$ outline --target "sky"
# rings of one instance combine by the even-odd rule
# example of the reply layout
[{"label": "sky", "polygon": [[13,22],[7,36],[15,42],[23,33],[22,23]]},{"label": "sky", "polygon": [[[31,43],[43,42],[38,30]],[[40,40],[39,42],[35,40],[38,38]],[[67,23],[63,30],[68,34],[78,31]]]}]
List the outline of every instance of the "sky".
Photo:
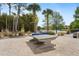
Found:
[{"label": "sky", "polygon": [[[40,4],[40,5],[43,11],[44,10],[48,8],[53,10],[56,11],[60,12],[60,13],[62,16],[66,25],[69,25],[73,20],[74,22],[74,17],[73,16],[75,12],[77,6],[78,8],[79,4],[77,3],[50,3],[52,4],[48,3],[46,4],[45,2],[44,4]],[[44,20],[44,16],[41,14],[39,13],[41,12],[38,13],[40,20],[38,25],[41,25],[39,24],[43,25],[42,19],[43,20]]]},{"label": "sky", "polygon": [[[43,21],[45,18],[43,14],[42,15],[42,11],[48,8],[54,11],[56,11],[60,13],[63,18],[66,25],[68,25],[74,20],[73,16],[75,12],[76,7],[78,7],[79,5],[78,3],[41,3],[39,4],[41,8],[41,11],[37,12],[38,18],[39,16],[39,21],[38,26],[42,26],[44,24]],[[7,13],[8,13],[8,7],[6,6],[2,6],[2,12]],[[12,12],[16,10],[12,9]],[[25,12],[28,13],[28,11]]]}]

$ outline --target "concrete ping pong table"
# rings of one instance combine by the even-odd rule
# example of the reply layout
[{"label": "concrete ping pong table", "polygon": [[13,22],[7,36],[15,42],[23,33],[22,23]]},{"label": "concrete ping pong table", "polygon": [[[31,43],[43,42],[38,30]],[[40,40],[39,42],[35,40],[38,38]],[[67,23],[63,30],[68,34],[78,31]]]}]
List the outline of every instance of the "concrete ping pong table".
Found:
[{"label": "concrete ping pong table", "polygon": [[46,43],[46,44],[50,44],[51,42],[51,40],[53,40],[57,38],[57,36],[55,35],[34,35],[33,38],[36,38],[40,43],[40,41]]}]

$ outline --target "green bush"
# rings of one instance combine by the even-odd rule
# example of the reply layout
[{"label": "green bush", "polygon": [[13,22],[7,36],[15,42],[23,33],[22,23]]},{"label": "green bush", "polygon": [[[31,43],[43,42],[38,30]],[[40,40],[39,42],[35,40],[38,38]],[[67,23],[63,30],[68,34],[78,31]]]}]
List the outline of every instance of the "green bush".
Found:
[{"label": "green bush", "polygon": [[24,36],[25,35],[22,31],[21,33],[20,31],[19,36]]},{"label": "green bush", "polygon": [[15,37],[15,33],[11,32],[7,35],[11,38],[14,37]]},{"label": "green bush", "polygon": [[59,31],[58,36],[64,36],[65,33],[64,32],[60,32]]},{"label": "green bush", "polygon": [[48,32],[49,35],[55,35],[55,32]]},{"label": "green bush", "polygon": [[8,36],[8,34],[6,33],[2,33],[5,35],[3,36]]},{"label": "green bush", "polygon": [[0,38],[3,38],[4,37],[3,33],[0,32]]},{"label": "green bush", "polygon": [[9,37],[13,37],[13,35],[11,34],[9,34]]}]

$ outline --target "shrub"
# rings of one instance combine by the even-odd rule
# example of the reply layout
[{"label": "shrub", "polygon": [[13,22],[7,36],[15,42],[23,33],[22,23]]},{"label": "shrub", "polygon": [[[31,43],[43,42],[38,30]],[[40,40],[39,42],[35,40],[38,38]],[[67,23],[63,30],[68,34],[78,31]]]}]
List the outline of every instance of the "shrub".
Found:
[{"label": "shrub", "polygon": [[60,32],[59,31],[58,36],[64,36],[65,33],[64,32]]},{"label": "shrub", "polygon": [[55,35],[55,32],[48,32],[49,35]]},{"label": "shrub", "polygon": [[31,34],[31,31],[28,31],[27,34]]},{"label": "shrub", "polygon": [[4,37],[3,33],[0,33],[0,38],[3,38]]},{"label": "shrub", "polygon": [[14,33],[9,33],[9,37],[14,37],[15,36]]},{"label": "shrub", "polygon": [[25,34],[23,32],[19,32],[19,36],[24,36]]},{"label": "shrub", "polygon": [[8,33],[4,32],[3,34],[4,36],[8,36]]},{"label": "shrub", "polygon": [[70,31],[67,31],[67,34],[70,34]]}]

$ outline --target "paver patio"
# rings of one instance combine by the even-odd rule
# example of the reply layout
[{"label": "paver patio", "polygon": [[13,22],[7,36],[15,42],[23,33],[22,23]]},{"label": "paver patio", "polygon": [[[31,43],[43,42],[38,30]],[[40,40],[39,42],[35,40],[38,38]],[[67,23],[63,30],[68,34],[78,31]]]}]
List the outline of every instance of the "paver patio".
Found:
[{"label": "paver patio", "polygon": [[[72,38],[72,35],[67,35],[63,36],[60,36],[56,39],[51,41],[52,45],[51,43],[51,47],[49,47],[42,50],[44,51],[40,52],[38,50],[38,53],[35,53],[33,52],[37,50],[35,49],[36,50],[33,49],[32,51],[32,47],[34,46],[28,44],[29,41],[32,37],[27,36],[25,37],[14,38],[0,39],[0,55],[4,56],[2,55],[11,56],[27,56],[32,55],[30,56],[35,55],[39,55],[44,56],[42,55],[51,56],[77,56],[78,55],[79,57],[79,39]],[[51,48],[53,49],[50,49]]]}]

